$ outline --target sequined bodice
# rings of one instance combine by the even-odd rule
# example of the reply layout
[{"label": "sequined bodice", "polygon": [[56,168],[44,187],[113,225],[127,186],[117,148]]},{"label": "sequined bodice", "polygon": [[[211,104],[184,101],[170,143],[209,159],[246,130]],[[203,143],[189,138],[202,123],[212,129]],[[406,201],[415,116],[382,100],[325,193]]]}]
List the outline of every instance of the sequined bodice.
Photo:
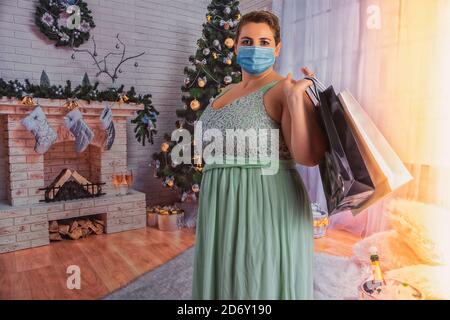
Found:
[{"label": "sequined bodice", "polygon": [[[273,155],[271,151],[271,135],[278,134],[278,158],[285,160],[293,159],[283,137],[280,125],[269,116],[266,111],[263,102],[264,93],[274,86],[279,81],[273,81],[254,92],[246,96],[242,97],[223,107],[216,109],[212,108],[213,101],[222,95],[225,91],[215,97],[206,108],[198,120],[202,122],[202,131],[204,136],[207,129],[218,129],[224,138],[223,145],[223,153],[229,156],[238,156],[244,154],[244,158],[254,158],[254,155],[265,156]],[[226,137],[228,136],[227,129],[236,130],[238,136],[245,132],[248,134],[247,143],[243,144],[235,142],[234,152],[230,154],[226,149]],[[259,137],[265,137],[260,135],[263,131],[267,132],[267,145],[259,143]],[[254,136],[247,133],[256,132],[258,140],[252,140]]]}]

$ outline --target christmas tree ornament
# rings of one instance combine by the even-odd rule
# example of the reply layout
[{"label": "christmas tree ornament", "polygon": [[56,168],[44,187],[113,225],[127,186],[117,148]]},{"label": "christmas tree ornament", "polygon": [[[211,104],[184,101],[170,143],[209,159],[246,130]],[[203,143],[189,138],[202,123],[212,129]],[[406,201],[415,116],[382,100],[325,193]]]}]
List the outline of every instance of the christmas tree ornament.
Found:
[{"label": "christmas tree ornament", "polygon": [[82,114],[79,109],[74,109],[67,114],[64,118],[64,126],[72,133],[75,138],[75,149],[78,154],[84,152],[91,142],[94,137],[94,133],[85,122],[83,118]]},{"label": "christmas tree ornament", "polygon": [[214,59],[217,59],[218,58],[218,54],[215,52],[214,51],[212,55]]},{"label": "christmas tree ornament", "polygon": [[229,30],[229,29],[234,27],[234,23],[231,19],[227,21],[223,20],[220,21],[220,26],[222,26],[225,30]]},{"label": "christmas tree ornament", "polygon": [[198,184],[194,184],[193,186],[192,184],[192,191],[195,193],[199,192],[199,185]]},{"label": "christmas tree ornament", "polygon": [[206,76],[202,78],[198,78],[198,85],[201,89],[202,88],[206,85],[207,81]]},{"label": "christmas tree ornament", "polygon": [[162,152],[166,153],[168,152],[170,147],[169,143],[165,142],[162,143],[160,148]]},{"label": "christmas tree ornament", "polygon": [[237,14],[236,17],[237,20],[240,20],[241,19],[241,15],[239,14]]},{"label": "christmas tree ornament", "polygon": [[231,12],[231,8],[228,6],[227,5],[224,9],[224,13],[226,14],[230,14]]},{"label": "christmas tree ornament", "polygon": [[212,16],[211,15],[207,15],[207,21],[210,22],[211,22],[212,18]]},{"label": "christmas tree ornament", "polygon": [[227,48],[229,49],[233,47],[234,45],[234,40],[232,38],[228,38],[226,39],[225,39],[224,43]]},{"label": "christmas tree ornament", "polygon": [[202,53],[204,54],[202,55],[208,56],[210,53],[210,49],[209,48],[205,48],[206,49],[203,49]]},{"label": "christmas tree ornament", "polygon": [[224,83],[227,84],[231,83],[232,81],[232,77],[227,75],[227,76],[224,77]]},{"label": "christmas tree ornament", "polygon": [[36,153],[41,154],[46,153],[51,146],[57,139],[57,134],[50,126],[47,119],[45,114],[40,106],[38,104],[31,113],[24,118],[21,122],[22,125],[35,136],[35,145],[34,149]]},{"label": "christmas tree ornament", "polygon": [[69,98],[65,101],[67,102],[64,104],[65,109],[70,112],[71,111],[79,107],[76,97],[75,99],[71,98]]},{"label": "christmas tree ornament", "polygon": [[169,176],[167,177],[166,177],[163,183],[163,185],[168,187],[171,188],[174,186],[174,178],[173,176]]},{"label": "christmas tree ornament", "polygon": [[121,93],[123,94],[119,94],[119,101],[118,99],[119,104],[126,103],[129,101],[129,97],[125,94]]},{"label": "christmas tree ornament", "polygon": [[189,85],[190,81],[190,77],[189,79],[188,77],[184,79],[184,82],[185,86]]},{"label": "christmas tree ornament", "polygon": [[220,45],[220,44],[219,40],[215,39],[214,41],[213,39],[213,44],[215,47],[219,47]]},{"label": "christmas tree ornament", "polygon": [[24,104],[26,106],[33,106],[34,104],[33,100],[32,95],[26,95],[22,98],[21,103]]},{"label": "christmas tree ornament", "polygon": [[200,107],[200,102],[196,99],[195,99],[191,101],[190,106],[193,111],[197,111]]},{"label": "christmas tree ornament", "polygon": [[228,65],[231,65],[232,64],[232,60],[227,57],[225,58],[224,58],[223,62]]},{"label": "christmas tree ornament", "polygon": [[110,150],[114,142],[115,138],[115,129],[113,119],[112,109],[107,105],[103,110],[100,116],[101,125],[106,132],[106,139],[104,149],[106,150]]}]

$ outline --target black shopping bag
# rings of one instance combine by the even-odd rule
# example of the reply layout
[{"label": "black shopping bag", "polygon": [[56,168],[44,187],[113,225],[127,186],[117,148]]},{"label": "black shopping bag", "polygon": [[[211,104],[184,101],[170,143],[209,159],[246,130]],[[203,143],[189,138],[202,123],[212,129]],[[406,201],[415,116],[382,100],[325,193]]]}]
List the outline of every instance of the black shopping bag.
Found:
[{"label": "black shopping bag", "polygon": [[350,126],[345,116],[344,110],[332,86],[325,88],[316,78],[310,77],[305,78],[314,82],[307,92],[316,106],[314,109],[321,120],[321,125],[328,139],[328,147],[326,152],[319,164],[319,168],[327,204],[329,215],[333,215],[346,210],[356,209],[369,199],[374,192],[375,188],[368,171]]}]

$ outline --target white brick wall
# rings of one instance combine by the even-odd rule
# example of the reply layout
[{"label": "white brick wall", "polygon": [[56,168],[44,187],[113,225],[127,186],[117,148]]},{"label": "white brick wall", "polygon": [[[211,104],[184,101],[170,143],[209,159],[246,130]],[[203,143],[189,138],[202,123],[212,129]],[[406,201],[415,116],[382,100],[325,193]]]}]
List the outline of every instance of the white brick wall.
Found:
[{"label": "white brick wall", "polygon": [[243,14],[256,10],[267,10],[271,11],[272,7],[272,0],[241,0],[240,3],[240,10],[242,14]]},{"label": "white brick wall", "polygon": [[[144,56],[138,59],[140,67],[135,69],[132,61],[122,68],[124,72],[119,76],[118,84],[125,84],[128,89],[133,84],[138,92],[152,93],[154,106],[160,111],[158,130],[154,145],[143,147],[135,140],[132,125],[128,123],[128,164],[136,176],[135,188],[146,193],[148,202],[152,204],[167,203],[177,200],[178,195],[161,186],[161,181],[153,178],[149,166],[152,153],[159,148],[164,132],[172,132],[176,119],[175,110],[182,105],[180,88],[184,78],[183,69],[188,63],[188,56],[195,53],[197,39],[201,36],[202,26],[209,0],[87,0],[97,27],[92,32],[96,39],[99,54],[114,49],[116,33],[120,33],[121,39],[128,45],[129,53],[147,52]],[[34,24],[35,0],[1,0],[0,5],[0,77],[7,79],[28,79],[38,83],[42,69],[46,70],[51,82],[55,84],[64,84],[66,80],[72,80],[74,85],[79,84],[86,70],[93,83],[96,69],[87,55],[78,54],[74,62],[70,57],[72,52],[65,48],[57,48],[41,34]],[[242,13],[270,6],[272,0],[245,0],[240,2]],[[100,76],[101,87],[112,85],[107,78]],[[0,165],[0,181],[3,177],[2,165]],[[0,190],[0,200],[5,192]],[[90,42],[82,47],[92,46]],[[4,162],[1,154],[0,161]]]}]

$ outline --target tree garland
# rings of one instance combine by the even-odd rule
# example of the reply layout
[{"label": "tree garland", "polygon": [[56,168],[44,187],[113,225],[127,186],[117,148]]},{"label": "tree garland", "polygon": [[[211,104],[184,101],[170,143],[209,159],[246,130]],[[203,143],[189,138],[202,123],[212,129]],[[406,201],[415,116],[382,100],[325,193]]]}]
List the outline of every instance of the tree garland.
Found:
[{"label": "tree garland", "polygon": [[97,89],[99,82],[95,82],[92,86],[87,75],[85,73],[82,83],[73,89],[71,81],[67,80],[65,86],[57,85],[50,85],[48,77],[43,70],[41,77],[41,81],[40,85],[32,84],[27,78],[24,84],[17,80],[11,80],[7,82],[0,77],[0,97],[5,96],[10,99],[13,98],[22,99],[26,97],[54,99],[80,99],[85,100],[89,103],[92,101],[105,101],[142,104],[145,106],[142,110],[137,111],[137,117],[130,121],[136,125],[134,130],[136,140],[144,145],[146,141],[154,143],[153,136],[157,133],[156,126],[157,117],[160,113],[152,106],[151,94],[137,95],[133,86],[128,91],[124,91],[124,86],[122,85],[118,88],[111,88],[101,91]]},{"label": "tree garland", "polygon": [[55,46],[61,46],[78,47],[83,43],[88,40],[90,36],[90,32],[95,26],[91,12],[84,1],[80,0],[40,0],[36,8],[35,17],[35,23],[39,28],[41,32],[51,40],[55,41]]}]

